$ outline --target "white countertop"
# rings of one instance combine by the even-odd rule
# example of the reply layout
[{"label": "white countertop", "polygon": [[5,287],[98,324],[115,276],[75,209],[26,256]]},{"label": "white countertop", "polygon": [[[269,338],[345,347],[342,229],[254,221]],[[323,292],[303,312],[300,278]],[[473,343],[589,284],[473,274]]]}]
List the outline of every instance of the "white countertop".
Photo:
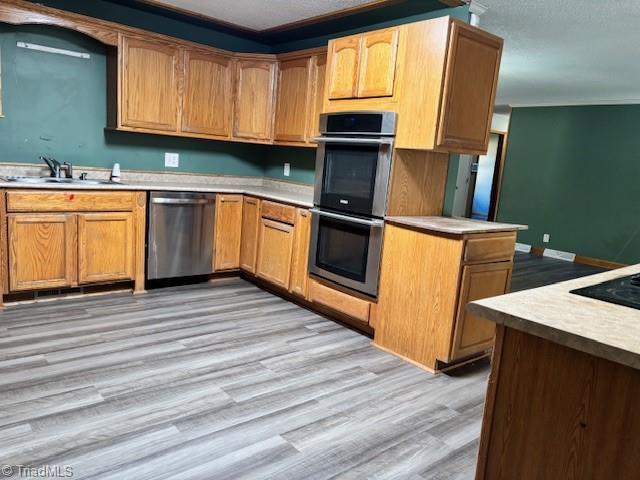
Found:
[{"label": "white countertop", "polygon": [[103,190],[120,191],[124,190],[165,191],[184,191],[241,194],[252,195],[271,200],[292,204],[303,207],[313,207],[313,195],[311,190],[304,192],[266,186],[225,183],[179,182],[157,182],[149,181],[101,184],[84,185],[79,183],[71,184],[46,183],[40,184],[0,181],[0,188],[39,189],[68,190]]},{"label": "white countertop", "polygon": [[427,216],[389,216],[384,219],[395,224],[403,225],[427,231],[459,235],[479,233],[491,233],[495,232],[525,230],[529,227],[525,225],[500,223],[484,221],[455,217]]},{"label": "white countertop", "polygon": [[640,273],[640,264],[543,287],[476,301],[468,304],[467,311],[508,327],[519,330],[586,353],[635,368],[640,370],[640,310],[601,301],[570,293],[571,290],[597,284],[617,278]]}]

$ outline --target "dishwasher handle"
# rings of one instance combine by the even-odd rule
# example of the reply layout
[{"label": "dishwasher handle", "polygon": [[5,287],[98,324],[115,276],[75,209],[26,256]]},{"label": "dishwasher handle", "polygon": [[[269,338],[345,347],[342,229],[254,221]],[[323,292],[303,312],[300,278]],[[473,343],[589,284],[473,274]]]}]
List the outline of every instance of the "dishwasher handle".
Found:
[{"label": "dishwasher handle", "polygon": [[151,199],[151,203],[156,204],[162,204],[185,205],[195,205],[210,204],[215,203],[215,199],[197,199],[175,198],[157,197]]}]

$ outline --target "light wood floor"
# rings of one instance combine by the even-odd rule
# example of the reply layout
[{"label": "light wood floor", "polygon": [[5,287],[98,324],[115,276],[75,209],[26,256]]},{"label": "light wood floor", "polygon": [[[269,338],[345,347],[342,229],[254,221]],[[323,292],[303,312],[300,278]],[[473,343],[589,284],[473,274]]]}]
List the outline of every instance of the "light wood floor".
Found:
[{"label": "light wood floor", "polygon": [[[169,288],[134,297],[127,293],[8,307],[0,315],[0,464],[72,466],[75,478],[134,480],[171,478],[180,479],[398,479],[467,480],[473,478],[489,362],[472,365],[452,375],[433,376],[371,346],[369,338],[261,290],[243,280],[231,279],[212,284]],[[521,256],[515,260],[521,281],[547,273],[548,284],[558,276],[552,273],[568,267]]]},{"label": "light wood floor", "polygon": [[333,478],[470,479],[473,475],[488,367],[486,363],[453,376],[434,376],[372,347],[368,338],[240,280],[231,278],[220,283],[158,290],[139,296],[123,294],[9,307],[0,315],[0,464],[73,466],[74,478],[108,479],[326,479]]}]

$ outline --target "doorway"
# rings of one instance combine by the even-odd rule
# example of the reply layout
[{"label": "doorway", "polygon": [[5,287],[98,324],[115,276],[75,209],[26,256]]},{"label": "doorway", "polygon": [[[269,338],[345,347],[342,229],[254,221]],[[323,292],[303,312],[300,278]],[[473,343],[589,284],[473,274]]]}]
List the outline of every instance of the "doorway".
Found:
[{"label": "doorway", "polygon": [[492,130],[490,134],[488,149],[486,155],[461,155],[460,159],[456,189],[456,197],[454,201],[453,215],[469,218],[488,221],[495,221],[496,217],[506,149],[507,133]]}]

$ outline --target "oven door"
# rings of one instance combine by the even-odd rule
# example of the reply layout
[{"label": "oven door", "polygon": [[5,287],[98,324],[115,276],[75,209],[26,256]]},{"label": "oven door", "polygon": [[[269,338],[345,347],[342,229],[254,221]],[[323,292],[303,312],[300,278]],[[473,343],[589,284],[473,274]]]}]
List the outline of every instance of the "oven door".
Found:
[{"label": "oven door", "polygon": [[383,217],[385,215],[387,192],[390,174],[393,139],[388,137],[356,138],[321,137],[316,139],[318,143],[316,166],[316,183],[314,193],[314,203],[320,207],[358,215]]},{"label": "oven door", "polygon": [[318,276],[373,297],[377,296],[384,222],[379,219],[364,219],[335,213],[312,209],[311,238],[309,257],[309,272]]}]

